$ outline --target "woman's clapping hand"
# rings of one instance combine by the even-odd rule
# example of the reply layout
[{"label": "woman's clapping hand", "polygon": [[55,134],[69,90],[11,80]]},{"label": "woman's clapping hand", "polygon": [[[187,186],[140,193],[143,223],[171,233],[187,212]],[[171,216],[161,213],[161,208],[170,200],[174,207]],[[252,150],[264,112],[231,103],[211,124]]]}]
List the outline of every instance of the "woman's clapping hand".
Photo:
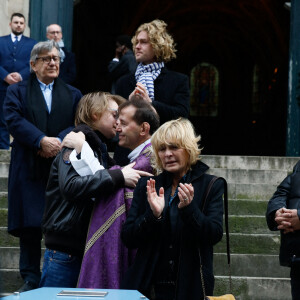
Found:
[{"label": "woman's clapping hand", "polygon": [[147,198],[150,206],[153,213],[156,218],[160,218],[162,214],[165,204],[164,193],[164,189],[162,186],[159,190],[159,196],[157,193],[155,187],[155,180],[153,179],[149,179],[147,182]]}]

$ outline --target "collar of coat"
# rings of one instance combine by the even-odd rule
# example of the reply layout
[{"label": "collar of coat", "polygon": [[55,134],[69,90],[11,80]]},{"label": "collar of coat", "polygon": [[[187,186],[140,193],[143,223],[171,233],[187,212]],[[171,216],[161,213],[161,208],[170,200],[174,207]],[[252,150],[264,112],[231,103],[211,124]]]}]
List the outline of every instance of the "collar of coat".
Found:
[{"label": "collar of coat", "polygon": [[[186,183],[190,183],[197,179],[201,176],[206,173],[209,168],[206,164],[200,161],[199,161],[194,165],[193,165],[189,171],[188,171],[186,179]],[[172,173],[165,171],[159,175],[157,179],[162,181],[165,188],[167,188],[172,185],[172,177],[173,179]]]}]

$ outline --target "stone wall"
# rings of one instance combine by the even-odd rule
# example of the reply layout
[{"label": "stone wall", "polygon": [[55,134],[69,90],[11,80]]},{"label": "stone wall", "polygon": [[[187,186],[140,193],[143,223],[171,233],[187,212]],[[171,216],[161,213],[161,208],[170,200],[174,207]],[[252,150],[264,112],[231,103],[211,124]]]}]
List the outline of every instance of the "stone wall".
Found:
[{"label": "stone wall", "polygon": [[29,8],[29,1],[31,0],[0,0],[0,36],[6,35],[10,33],[11,31],[9,25],[10,21],[10,17],[12,13],[17,12],[21,13],[25,16],[26,20],[26,26],[27,24],[24,34],[27,36],[31,35],[30,34],[30,29],[28,28]]}]

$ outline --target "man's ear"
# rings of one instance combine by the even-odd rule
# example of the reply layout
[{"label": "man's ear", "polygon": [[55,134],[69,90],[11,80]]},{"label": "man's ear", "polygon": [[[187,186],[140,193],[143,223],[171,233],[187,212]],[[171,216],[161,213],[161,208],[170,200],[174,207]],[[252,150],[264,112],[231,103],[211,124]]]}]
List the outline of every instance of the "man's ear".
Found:
[{"label": "man's ear", "polygon": [[150,129],[150,124],[147,122],[143,122],[141,126],[141,129],[140,134],[144,136],[145,136],[149,135]]},{"label": "man's ear", "polygon": [[30,60],[30,64],[33,71],[36,71],[35,66],[35,62],[31,61]]}]

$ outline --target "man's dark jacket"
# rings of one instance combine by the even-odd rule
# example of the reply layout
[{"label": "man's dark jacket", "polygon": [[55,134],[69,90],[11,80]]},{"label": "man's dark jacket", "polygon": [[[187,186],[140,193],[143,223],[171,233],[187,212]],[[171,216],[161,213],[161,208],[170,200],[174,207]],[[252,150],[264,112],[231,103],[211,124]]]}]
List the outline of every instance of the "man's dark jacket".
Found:
[{"label": "man's dark jacket", "polygon": [[64,60],[61,64],[60,67],[59,78],[61,78],[64,82],[68,84],[72,84],[75,82],[76,78],[76,65],[75,54],[69,51],[64,47],[62,47],[63,52],[64,50],[65,56]]},{"label": "man's dark jacket", "polygon": [[[62,141],[64,136],[72,130],[74,122],[74,118],[77,105],[82,95],[80,91],[73,87],[63,84],[69,92],[69,99],[70,107],[61,108],[62,102],[60,98],[52,99],[52,109],[50,115],[49,113],[41,90],[36,89],[37,95],[40,100],[40,105],[39,110],[35,110],[35,114],[31,114],[32,110],[30,108],[31,99],[28,99],[27,94],[29,81],[22,82],[9,86],[4,104],[4,112],[9,131],[13,137],[8,185],[8,232],[19,237],[20,230],[33,227],[40,228],[44,208],[45,196],[45,190],[51,163],[54,158],[42,158],[37,154],[39,150],[39,142],[42,137],[47,134],[38,128],[34,123],[33,119],[41,119],[45,121],[46,127],[52,116],[55,116],[55,126],[51,126],[50,130],[53,137],[59,137]],[[59,79],[56,79],[53,88],[53,94],[56,93],[56,84]],[[42,170],[38,168],[44,164],[49,166]],[[32,76],[33,82],[38,85],[36,78]],[[64,116],[68,114],[68,119]],[[62,111],[66,111],[65,115]]]},{"label": "man's dark jacket", "polygon": [[[266,214],[267,223],[270,230],[275,231],[278,225],[275,221],[275,214],[277,210],[283,207],[291,209],[297,209],[298,218],[300,215],[300,161],[294,166],[293,173],[289,175],[281,182],[273,196],[269,201]],[[300,230],[293,232],[285,234],[281,231],[281,236],[280,254],[279,256],[281,266],[290,266],[291,260],[294,255],[299,258],[300,256]]]},{"label": "man's dark jacket", "polygon": [[113,61],[115,60],[110,61],[109,66],[108,64],[109,77],[112,81],[112,93],[115,94],[115,86],[117,81],[121,76],[129,74],[135,72],[137,65],[137,63],[134,55],[132,50],[128,50],[120,59],[119,61]]},{"label": "man's dark jacket", "polygon": [[[176,119],[180,117],[188,118],[189,116],[190,105],[189,92],[189,86],[188,77],[183,74],[171,71],[165,67],[161,69],[161,73],[158,77],[154,82],[154,100],[152,104],[157,111],[160,117],[160,123],[162,124],[169,120]],[[116,86],[116,94],[122,96],[127,100],[129,96],[132,93],[136,86],[136,80],[134,74],[130,74],[122,77],[117,81]]]},{"label": "man's dark jacket", "polygon": [[[222,223],[223,217],[223,201],[222,196],[224,192],[224,182],[218,179],[214,184],[206,201],[207,201],[203,213],[201,210],[202,203],[209,184],[213,176],[204,173],[208,170],[208,166],[201,162],[198,162],[187,175],[186,183],[192,183],[194,190],[194,197],[190,205],[178,210],[176,232],[179,241],[178,245],[180,249],[179,251],[177,280],[176,285],[176,300],[197,299],[203,299],[200,271],[199,249],[201,249],[201,257],[203,265],[203,272],[205,279],[206,292],[210,295],[213,293],[214,284],[213,267],[213,246],[222,239],[223,231]],[[137,186],[134,191],[133,201],[126,221],[123,227],[121,236],[125,245],[130,248],[138,248],[137,254],[134,263],[129,269],[125,276],[122,288],[129,289],[137,289],[142,293],[149,297],[155,274],[157,274],[158,262],[160,255],[166,249],[162,249],[165,240],[168,239],[168,225],[166,221],[166,213],[169,203],[169,199],[172,187],[172,174],[165,171],[158,176],[154,177],[156,190],[158,194],[160,187],[164,187],[165,205],[161,220],[156,219],[153,214],[147,200],[146,190],[147,178],[141,178]]]}]

